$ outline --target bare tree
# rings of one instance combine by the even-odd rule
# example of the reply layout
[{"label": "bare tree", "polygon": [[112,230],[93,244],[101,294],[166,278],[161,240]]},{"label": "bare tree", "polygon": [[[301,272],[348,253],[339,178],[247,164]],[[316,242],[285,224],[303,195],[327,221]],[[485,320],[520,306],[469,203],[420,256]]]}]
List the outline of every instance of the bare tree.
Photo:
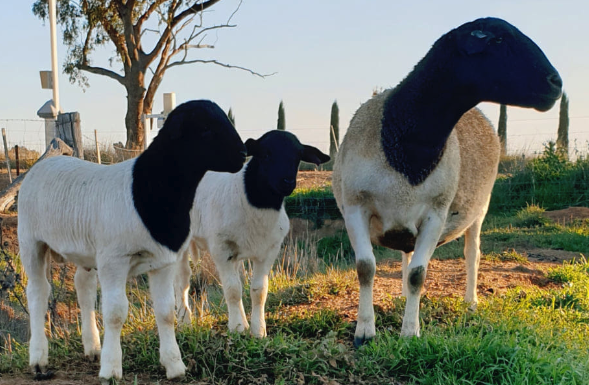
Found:
[{"label": "bare tree", "polygon": [[[205,43],[208,32],[220,29],[237,27],[230,21],[241,5],[241,0],[236,8],[228,17],[226,23],[207,25],[203,22],[206,11],[221,0],[58,0],[58,23],[63,27],[63,39],[68,51],[64,66],[64,70],[72,83],[77,83],[83,87],[90,86],[84,72],[105,76],[116,81],[126,88],[127,96],[127,109],[125,120],[127,135],[126,147],[134,149],[141,148],[146,137],[141,119],[142,114],[151,114],[155,94],[167,70],[177,66],[198,63],[209,63],[225,67],[243,70],[260,77],[266,76],[247,68],[220,62],[216,60],[205,60],[192,57],[189,53],[199,49],[211,49],[215,46]],[[108,66],[97,66],[93,64],[90,56],[98,48],[112,42],[116,54],[110,58]],[[47,0],[37,0],[33,6],[33,13],[44,21],[48,14]],[[156,35],[155,42],[146,49],[142,41],[148,33]],[[112,68],[117,61],[122,67],[118,71]],[[156,29],[146,27],[158,24]],[[154,41],[151,37],[146,41]]]}]

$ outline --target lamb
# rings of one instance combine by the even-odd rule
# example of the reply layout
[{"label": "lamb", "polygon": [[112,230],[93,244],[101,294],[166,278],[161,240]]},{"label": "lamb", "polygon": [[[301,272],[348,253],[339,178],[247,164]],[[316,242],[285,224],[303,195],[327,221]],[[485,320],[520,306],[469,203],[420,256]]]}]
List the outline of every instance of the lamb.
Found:
[{"label": "lamb", "polygon": [[[207,170],[237,173],[245,161],[245,146],[224,112],[212,101],[200,100],[183,103],[170,113],[163,127],[148,149],[137,158],[109,166],[99,165],[68,157],[55,157],[36,164],[25,177],[19,195],[18,234],[22,261],[28,276],[27,291],[31,330],[29,351],[31,368],[39,374],[48,366],[48,343],[44,330],[44,321],[50,287],[45,273],[52,254],[78,265],[75,281],[82,317],[82,337],[85,354],[93,359],[100,355],[101,365],[99,377],[104,380],[122,377],[122,352],[120,344],[120,333],[128,312],[128,302],[125,289],[128,276],[149,273],[150,287],[160,340],[160,362],[165,367],[168,379],[184,375],[185,369],[175,337],[173,280],[177,261],[188,244],[190,229],[190,213],[197,185]],[[105,330],[102,352],[94,313],[96,293],[97,275],[101,283],[103,318]]]},{"label": "lamb", "polygon": [[[249,327],[242,301],[242,287],[239,271],[242,261],[247,258],[253,262],[253,276],[250,289],[252,303],[251,332],[256,337],[266,337],[264,309],[268,288],[268,275],[279,253],[280,247],[289,229],[289,221],[283,204],[284,198],[290,195],[296,186],[296,178],[300,160],[320,165],[331,159],[315,147],[301,144],[295,135],[285,131],[273,130],[256,139],[248,139],[245,144],[251,158],[237,175],[208,172],[198,186],[191,215],[193,240],[198,248],[209,251],[219,273],[229,314],[228,326],[231,331],[243,331]],[[180,320],[190,322],[190,310],[187,297],[191,270],[187,251],[178,265],[178,276],[175,287]]]},{"label": "lamb", "polygon": [[394,89],[387,90],[361,105],[353,117],[334,164],[333,191],[344,220],[355,254],[360,289],[358,319],[354,341],[357,347],[375,336],[373,300],[373,285],[376,266],[371,243],[403,251],[403,293],[406,297],[406,307],[401,330],[401,336],[420,336],[419,303],[429,261],[436,247],[465,234],[465,253],[467,272],[466,301],[477,305],[477,273],[480,255],[479,236],[497,171],[500,152],[497,138],[490,123],[475,106],[480,102],[487,101],[531,108],[541,111],[549,110],[561,95],[562,80],[539,47],[515,27],[502,19],[485,18],[464,24],[442,36],[408,76]]}]

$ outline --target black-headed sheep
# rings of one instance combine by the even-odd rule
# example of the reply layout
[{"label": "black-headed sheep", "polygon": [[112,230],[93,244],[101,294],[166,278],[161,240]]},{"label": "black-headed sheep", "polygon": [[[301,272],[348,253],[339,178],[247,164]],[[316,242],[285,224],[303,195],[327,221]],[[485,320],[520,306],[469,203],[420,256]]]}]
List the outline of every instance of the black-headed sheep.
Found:
[{"label": "black-headed sheep", "polygon": [[[245,144],[251,158],[240,172],[236,174],[209,172],[204,176],[197,189],[192,214],[193,240],[200,249],[209,251],[219,274],[229,314],[228,326],[231,331],[243,331],[249,327],[242,301],[242,285],[239,271],[243,260],[248,259],[253,263],[253,274],[250,286],[252,304],[251,331],[254,336],[261,337],[266,336],[266,327],[264,311],[268,288],[268,275],[279,253],[280,247],[289,229],[289,221],[283,204],[284,198],[290,195],[296,186],[296,179],[300,160],[320,165],[331,159],[314,147],[301,144],[294,134],[284,131],[272,130],[256,140],[248,139]],[[180,314],[179,319],[188,322],[191,316],[187,296],[191,271],[189,263],[189,256],[187,251],[179,265],[176,293]]]},{"label": "black-headed sheep", "polygon": [[561,95],[562,83],[559,75],[536,44],[511,24],[497,18],[485,18],[464,24],[442,36],[408,76],[396,88],[388,90],[364,103],[354,115],[335,162],[333,177],[333,189],[355,252],[360,291],[357,327],[355,333],[355,344],[360,345],[375,335],[373,300],[373,284],[376,265],[371,243],[403,251],[403,293],[407,299],[401,331],[402,336],[419,335],[419,303],[429,261],[436,247],[465,234],[465,252],[467,271],[466,302],[477,303],[476,282],[480,255],[479,235],[496,175],[500,152],[497,138],[490,123],[475,107],[479,102],[486,101],[533,108],[542,111],[550,109]]},{"label": "black-headed sheep", "polygon": [[[45,273],[51,254],[77,264],[75,283],[82,315],[82,337],[85,354],[93,359],[100,355],[101,365],[99,377],[103,379],[122,378],[121,330],[128,313],[126,282],[128,277],[144,273],[149,273],[150,288],[160,339],[160,360],[169,379],[182,376],[185,372],[174,330],[174,282],[177,262],[183,250],[187,248],[190,230],[190,212],[198,183],[207,170],[234,172],[240,171],[245,159],[245,146],[223,111],[211,101],[191,101],[178,106],[168,117],[163,127],[148,149],[137,158],[109,166],[99,165],[69,157],[55,157],[36,164],[25,177],[19,195],[18,233],[21,257],[28,277],[27,291],[31,330],[29,350],[31,368],[38,373],[48,366],[48,344],[44,327],[50,286]],[[103,319],[105,330],[102,352],[94,313],[97,275],[101,284]]]}]

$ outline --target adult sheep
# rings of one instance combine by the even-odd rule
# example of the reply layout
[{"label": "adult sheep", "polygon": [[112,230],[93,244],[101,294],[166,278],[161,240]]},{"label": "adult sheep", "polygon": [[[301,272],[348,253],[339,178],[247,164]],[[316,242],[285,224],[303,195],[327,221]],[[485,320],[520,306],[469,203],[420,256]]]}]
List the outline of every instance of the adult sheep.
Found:
[{"label": "adult sheep", "polygon": [[[251,332],[256,337],[266,336],[264,309],[268,288],[268,275],[279,253],[280,247],[289,229],[289,220],[283,204],[284,198],[290,195],[296,186],[296,179],[300,160],[320,165],[331,159],[315,147],[301,144],[295,135],[285,131],[273,130],[256,139],[248,139],[245,144],[251,158],[239,173],[231,174],[208,172],[203,178],[197,189],[191,216],[192,220],[193,240],[198,248],[209,251],[219,273],[229,314],[228,326],[231,331],[243,331],[249,327],[242,301],[242,287],[239,270],[243,260],[248,258],[253,264],[253,274],[250,289],[252,303]],[[191,271],[188,252],[185,252],[183,260],[179,262],[178,277],[176,281],[176,297],[180,314],[179,319],[185,322],[190,322],[190,310],[187,297]]]},{"label": "adult sheep", "polygon": [[486,18],[467,23],[442,36],[408,76],[396,87],[372,98],[361,106],[354,115],[335,162],[333,177],[333,191],[344,219],[356,257],[356,265],[360,288],[358,318],[354,343],[360,345],[375,335],[373,300],[373,280],[376,266],[371,243],[403,251],[403,293],[407,298],[401,331],[402,336],[419,336],[419,303],[429,261],[436,247],[465,234],[465,252],[467,271],[466,301],[477,304],[476,281],[480,255],[479,235],[496,175],[500,152],[497,138],[490,123],[474,106],[483,101],[533,108],[542,112],[550,109],[561,95],[562,81],[539,47],[510,23],[495,18]]},{"label": "adult sheep", "polygon": [[[245,147],[234,128],[222,110],[211,101],[191,101],[181,105],[171,112],[159,133],[147,150],[137,158],[109,166],[99,165],[69,157],[56,157],[38,163],[27,174],[20,189],[18,232],[21,258],[28,278],[27,291],[31,330],[29,351],[31,368],[39,374],[48,365],[48,344],[44,329],[45,317],[50,286],[47,280],[46,269],[52,254],[78,265],[75,284],[82,315],[82,338],[85,354],[94,359],[100,354],[101,365],[99,377],[103,379],[122,378],[120,333],[128,312],[128,302],[125,289],[128,276],[149,273],[150,288],[160,340],[160,362],[165,367],[168,379],[184,375],[185,369],[174,334],[174,303],[173,280],[179,254],[187,247],[190,230],[190,211],[198,183],[207,170],[238,172],[245,161]],[[102,353],[94,312],[96,294],[97,274],[101,284],[103,319],[105,329]]]}]

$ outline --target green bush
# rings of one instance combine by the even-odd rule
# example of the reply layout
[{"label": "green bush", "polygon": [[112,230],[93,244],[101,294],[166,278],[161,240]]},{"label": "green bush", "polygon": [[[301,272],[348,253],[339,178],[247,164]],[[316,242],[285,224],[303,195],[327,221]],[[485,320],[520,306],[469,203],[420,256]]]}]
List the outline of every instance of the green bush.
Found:
[{"label": "green bush", "polygon": [[[493,190],[489,211],[495,213],[518,210],[529,205],[536,205],[548,210],[562,209],[571,206],[589,206],[589,159],[580,158],[574,162],[568,161],[565,156],[558,152],[553,142],[549,142],[546,146],[541,156],[530,160],[524,164],[513,165],[512,173],[506,172],[499,175]],[[503,166],[503,171],[507,171],[508,166]]]}]

